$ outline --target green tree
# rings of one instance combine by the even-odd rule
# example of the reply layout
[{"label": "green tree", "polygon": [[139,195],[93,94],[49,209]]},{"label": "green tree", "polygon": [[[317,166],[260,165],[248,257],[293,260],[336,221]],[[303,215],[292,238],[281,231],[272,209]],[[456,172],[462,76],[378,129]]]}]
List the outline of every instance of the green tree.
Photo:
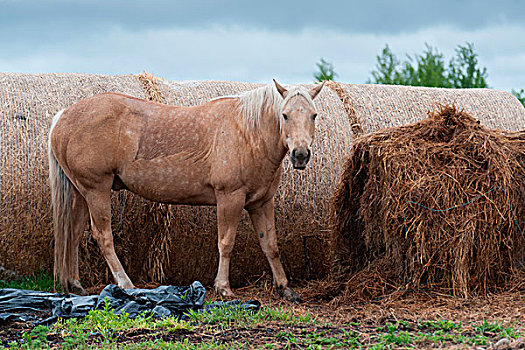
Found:
[{"label": "green tree", "polygon": [[408,56],[408,61],[405,61],[401,76],[403,77],[404,85],[435,87],[450,87],[446,77],[446,72],[443,54],[436,49],[426,44],[426,49],[422,55],[414,55],[414,57]]},{"label": "green tree", "polygon": [[456,56],[450,60],[448,70],[448,79],[451,86],[458,88],[485,88],[489,86],[486,81],[488,73],[485,67],[481,69],[478,66],[478,59],[472,43],[467,43],[463,46],[459,45],[456,49]]},{"label": "green tree", "polygon": [[319,70],[318,72],[314,73],[314,77],[316,80],[316,82],[321,82],[327,80],[334,80],[334,79],[337,75],[337,73],[335,73],[333,64],[321,58],[320,62],[316,63],[317,66]]},{"label": "green tree", "polygon": [[403,85],[404,81],[401,76],[400,69],[400,62],[398,58],[393,54],[388,45],[386,45],[381,54],[377,56],[376,70],[372,72],[372,81],[370,78],[366,83],[371,83],[395,85]]},{"label": "green tree", "polygon": [[525,107],[525,89],[521,89],[520,91],[516,90],[512,90],[512,94],[521,102],[524,107]]},{"label": "green tree", "polygon": [[443,54],[438,49],[426,44],[426,50],[421,54],[416,54],[413,56],[407,56],[406,60],[402,62],[398,60],[387,45],[377,59],[375,70],[371,72],[372,79],[369,79],[368,83],[387,84],[410,85],[417,86],[463,88],[487,87],[487,72],[486,68],[479,68],[478,63],[477,54],[472,43],[457,46],[456,55],[446,64]]}]

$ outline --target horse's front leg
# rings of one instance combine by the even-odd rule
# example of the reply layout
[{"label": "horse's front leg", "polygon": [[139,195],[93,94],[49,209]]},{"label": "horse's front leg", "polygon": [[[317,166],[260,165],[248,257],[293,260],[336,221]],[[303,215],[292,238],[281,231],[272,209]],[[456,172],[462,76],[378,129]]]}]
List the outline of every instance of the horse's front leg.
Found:
[{"label": "horse's front leg", "polygon": [[292,289],[288,287],[288,282],[280,258],[277,242],[274,213],[274,200],[273,198],[257,209],[248,210],[255,230],[258,236],[261,247],[267,258],[272,271],[275,285],[280,295],[291,302],[300,302],[301,300],[299,296]]},{"label": "horse's front leg", "polygon": [[215,281],[215,289],[220,296],[227,297],[235,297],[230,287],[229,278],[229,269],[231,256],[234,245],[237,227],[240,219],[241,214],[245,204],[245,194],[240,192],[227,193],[216,191],[217,205],[218,238],[219,260],[218,272]]}]

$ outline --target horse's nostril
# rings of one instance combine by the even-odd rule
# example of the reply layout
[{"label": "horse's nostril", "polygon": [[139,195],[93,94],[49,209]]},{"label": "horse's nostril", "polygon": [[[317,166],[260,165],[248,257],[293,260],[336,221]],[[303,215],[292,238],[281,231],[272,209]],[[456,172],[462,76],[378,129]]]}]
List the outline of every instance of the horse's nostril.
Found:
[{"label": "horse's nostril", "polygon": [[301,162],[302,162],[310,157],[306,150],[301,149],[299,150],[294,150],[292,153],[292,157]]}]

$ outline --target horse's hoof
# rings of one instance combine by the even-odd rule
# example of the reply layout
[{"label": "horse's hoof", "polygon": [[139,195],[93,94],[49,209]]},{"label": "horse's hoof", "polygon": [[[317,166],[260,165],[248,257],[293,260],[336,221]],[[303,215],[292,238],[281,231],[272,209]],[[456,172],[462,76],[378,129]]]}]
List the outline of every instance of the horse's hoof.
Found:
[{"label": "horse's hoof", "polygon": [[228,299],[235,299],[236,297],[236,296],[230,289],[226,289],[221,291],[220,290],[219,295],[222,297]]},{"label": "horse's hoof", "polygon": [[88,295],[88,294],[82,286],[78,280],[74,280],[69,282],[69,291],[70,293],[82,296],[84,296]]},{"label": "horse's hoof", "polygon": [[120,288],[125,289],[133,289],[137,288],[132,284],[134,283],[129,282],[131,283],[126,283],[122,285],[119,285]]},{"label": "horse's hoof", "polygon": [[287,287],[280,291],[280,296],[286,300],[287,300],[293,303],[300,303],[301,301],[301,297],[290,288]]},{"label": "horse's hoof", "polygon": [[216,287],[215,289],[218,295],[222,297],[222,298],[231,299],[235,299],[236,296],[235,295],[231,290],[230,288],[218,288]]}]

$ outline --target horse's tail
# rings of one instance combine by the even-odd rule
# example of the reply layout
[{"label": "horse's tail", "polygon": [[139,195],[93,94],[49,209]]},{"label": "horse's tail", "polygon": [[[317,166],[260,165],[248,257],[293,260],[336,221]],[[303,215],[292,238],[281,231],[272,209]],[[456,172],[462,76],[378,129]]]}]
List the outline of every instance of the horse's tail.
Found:
[{"label": "horse's tail", "polygon": [[72,200],[71,183],[60,165],[57,161],[52,149],[51,142],[51,134],[55,126],[64,111],[62,110],[55,115],[49,134],[48,145],[49,171],[49,179],[51,190],[51,196],[53,211],[54,237],[55,238],[54,259],[54,276],[55,280],[58,278],[63,287],[68,291],[68,282],[70,275],[69,267],[71,262],[72,230]]}]

